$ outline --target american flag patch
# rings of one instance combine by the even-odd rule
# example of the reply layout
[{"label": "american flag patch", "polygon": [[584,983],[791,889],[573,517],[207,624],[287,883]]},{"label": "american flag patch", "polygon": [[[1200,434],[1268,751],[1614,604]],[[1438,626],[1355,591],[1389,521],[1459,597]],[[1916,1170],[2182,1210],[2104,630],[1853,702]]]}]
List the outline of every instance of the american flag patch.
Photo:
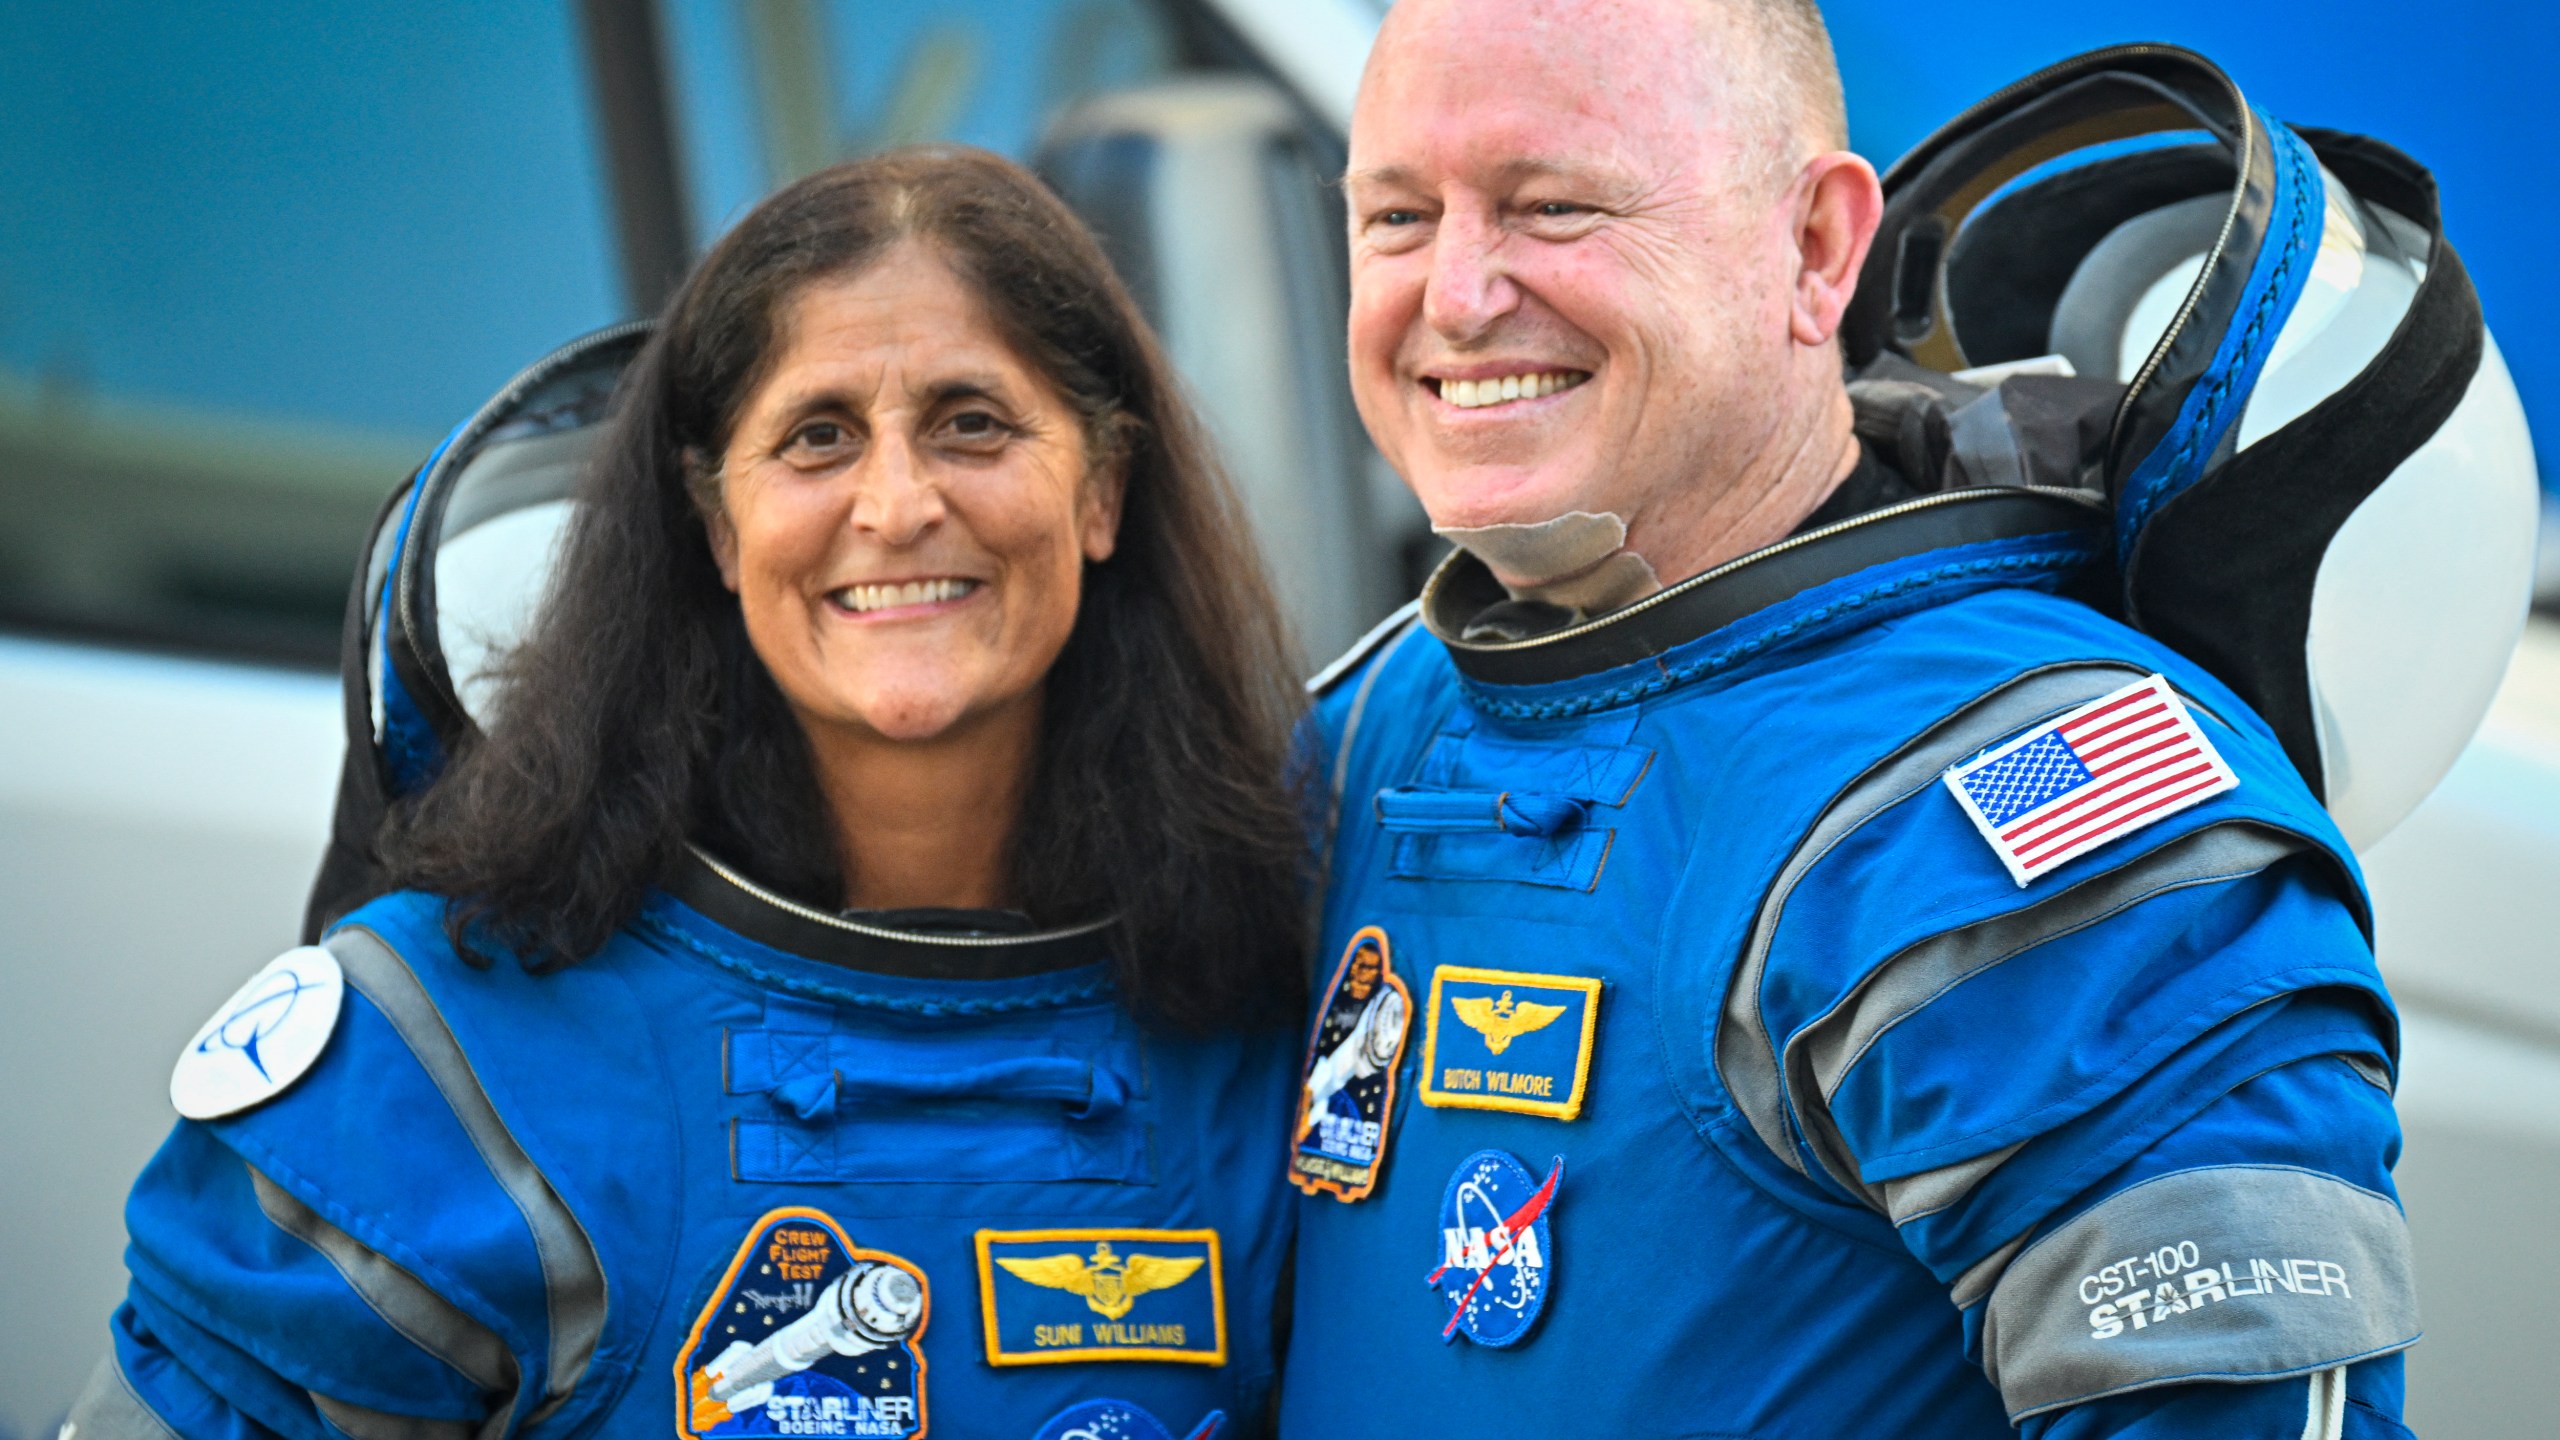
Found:
[{"label": "american flag patch", "polygon": [[2019,886],[2103,844],[2237,786],[2238,781],[2163,676],[2156,674],[2072,711],[1946,772],[1943,780]]}]

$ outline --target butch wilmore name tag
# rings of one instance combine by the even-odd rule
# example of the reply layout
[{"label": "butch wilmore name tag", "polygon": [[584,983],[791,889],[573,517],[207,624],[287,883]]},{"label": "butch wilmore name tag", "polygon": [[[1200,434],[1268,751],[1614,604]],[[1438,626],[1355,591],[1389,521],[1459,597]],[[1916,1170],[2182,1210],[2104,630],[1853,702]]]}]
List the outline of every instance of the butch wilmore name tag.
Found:
[{"label": "butch wilmore name tag", "polygon": [[1419,1096],[1427,1106],[1505,1111],[1568,1120],[1578,1117],[1587,1087],[1602,981],[1596,978],[1443,966],[1433,972]]}]

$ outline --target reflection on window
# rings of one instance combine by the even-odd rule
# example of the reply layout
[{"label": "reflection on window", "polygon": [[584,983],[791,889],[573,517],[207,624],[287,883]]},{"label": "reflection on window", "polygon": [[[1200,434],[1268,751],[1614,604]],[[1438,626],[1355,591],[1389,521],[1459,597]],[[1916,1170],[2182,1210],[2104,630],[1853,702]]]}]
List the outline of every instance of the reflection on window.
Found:
[{"label": "reflection on window", "polygon": [[766,118],[768,151],[777,177],[802,174],[834,160],[902,144],[938,140],[974,145],[1028,160],[1047,124],[1081,98],[1145,83],[1174,69],[1178,46],[1158,7],[1141,0],[773,0],[745,5]]},{"label": "reflection on window", "polygon": [[382,498],[434,443],[523,363],[568,336],[615,319],[621,305],[572,9],[476,0],[421,9],[273,0],[246,6],[128,2],[14,8],[0,55],[0,437],[0,623],[325,660],[364,531]]}]

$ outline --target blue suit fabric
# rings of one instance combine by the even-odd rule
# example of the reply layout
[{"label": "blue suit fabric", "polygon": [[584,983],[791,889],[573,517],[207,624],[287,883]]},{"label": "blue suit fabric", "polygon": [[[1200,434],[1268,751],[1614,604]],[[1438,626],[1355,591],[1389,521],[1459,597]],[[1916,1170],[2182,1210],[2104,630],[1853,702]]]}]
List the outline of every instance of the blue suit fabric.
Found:
[{"label": "blue suit fabric", "polygon": [[[1178,1039],[1138,1025],[1111,985],[1099,937],[1090,961],[1012,978],[951,980],[861,972],[755,939],[662,892],[591,960],[553,974],[463,964],[445,938],[441,900],[407,892],[364,905],[327,942],[347,963],[348,993],[329,1045],[306,1075],[264,1105],[213,1122],[181,1121],[131,1192],[128,1300],[113,1323],[120,1383],[173,1433],[230,1440],[811,1434],[1032,1436],[1052,1415],[1102,1396],[1187,1427],[1210,1412],[1262,1416],[1276,1380],[1272,1323],[1293,1218],[1267,1151],[1285,1100],[1288,1037]],[[901,1403],[883,1406],[795,1374],[758,1409],[716,1410],[700,1404],[699,1358],[774,1330],[764,1316],[808,1308],[812,1289],[864,1255],[888,1256],[922,1283],[923,1319],[908,1348],[878,1352]],[[1096,1299],[1064,1287],[1151,1255],[1160,1268]],[[985,1258],[1003,1244],[1049,1278],[1027,1282]],[[771,1272],[795,1247],[813,1279],[799,1290]],[[1029,1360],[996,1360],[997,1338],[1020,1334]]]},{"label": "blue suit fabric", "polygon": [[[2264,724],[2208,672],[2056,590],[2085,554],[2059,534],[1938,547],[1843,573],[1626,663],[1488,680],[1459,643],[1412,624],[1327,678],[1308,742],[1337,791],[1322,920],[1326,959],[1374,928],[1415,997],[1380,1177],[1361,1198],[1303,1197],[1283,1435],[1901,1437],[2303,1436],[2322,1372],[2348,1366],[2345,1435],[2399,1437],[2400,1349],[2417,1336],[2391,1168],[2396,1019],[2374,961],[2357,863]],[[2017,885],[1939,779],[1944,768],[2154,672],[2174,685],[2240,783]],[[1449,1336],[1450,1301],[1423,1276],[1464,1237],[1443,1233],[1443,1190],[1457,1166],[1490,1147],[1542,1174],[1558,1159],[1536,1329],[1501,1349]],[[1468,1097],[1494,1032],[1425,996],[1470,969],[1519,976],[1501,1006],[1569,979],[1598,987],[1576,1114]],[[2114,1268],[2073,1255],[2135,1239],[2160,1266]]]}]

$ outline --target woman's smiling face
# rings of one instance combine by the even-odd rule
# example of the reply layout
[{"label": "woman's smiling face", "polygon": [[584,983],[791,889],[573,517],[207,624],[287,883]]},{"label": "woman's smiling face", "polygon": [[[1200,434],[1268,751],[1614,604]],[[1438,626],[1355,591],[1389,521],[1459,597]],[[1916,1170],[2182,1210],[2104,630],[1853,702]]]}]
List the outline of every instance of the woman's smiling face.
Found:
[{"label": "woman's smiling face", "polygon": [[851,277],[818,281],[785,303],[776,328],[777,354],[736,418],[722,464],[712,542],[726,584],[738,594],[750,640],[804,726],[908,742],[938,739],[1037,703],[1041,682],[1067,640],[1080,605],[1082,565],[1113,553],[1122,477],[1092,465],[1079,415],[997,332],[971,288],[931,249],[910,241]]}]

